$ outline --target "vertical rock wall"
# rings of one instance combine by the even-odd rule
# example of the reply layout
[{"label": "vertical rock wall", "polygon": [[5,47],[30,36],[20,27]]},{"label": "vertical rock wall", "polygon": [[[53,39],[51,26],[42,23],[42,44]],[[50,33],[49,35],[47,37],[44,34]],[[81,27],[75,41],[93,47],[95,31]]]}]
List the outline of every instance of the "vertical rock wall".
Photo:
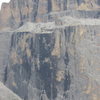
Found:
[{"label": "vertical rock wall", "polygon": [[[98,69],[97,71],[99,62],[95,62],[99,60],[98,56],[96,56],[94,52],[99,52],[98,41],[99,40],[95,41],[96,35],[98,35],[99,30],[99,26],[91,27],[93,26],[70,26],[63,28],[55,29],[53,33],[37,33],[23,32],[13,33],[12,38],[10,52],[9,63],[7,71],[7,78],[5,82],[5,83],[9,88],[23,99],[26,100],[67,100],[65,99],[72,100],[87,100],[94,100],[94,98],[98,98],[95,100],[99,100],[99,95],[98,93],[100,90],[96,88],[100,86],[99,82]],[[92,47],[96,45],[96,48]],[[92,56],[91,54],[92,51]],[[94,74],[91,73],[93,72]]]},{"label": "vertical rock wall", "polygon": [[[100,89],[97,87],[100,87],[100,59],[99,55],[100,51],[100,26],[99,22],[100,14],[100,4],[99,0],[11,0],[10,3],[4,3],[1,10],[0,15],[0,48],[0,81],[4,83],[7,87],[24,100],[100,100]],[[25,23],[27,22],[38,22],[36,23]],[[72,16],[70,17],[62,17],[64,16]],[[97,17],[99,19],[93,19]]]},{"label": "vertical rock wall", "polygon": [[[93,12],[91,11],[98,12],[100,8],[99,3],[100,5],[99,0],[90,0],[92,1],[88,0],[11,0],[10,3],[3,3],[0,14],[0,28],[1,30],[5,30],[9,28],[11,31],[11,29],[15,29],[19,27],[24,24],[24,23],[28,21],[33,22],[40,22],[45,21],[44,16],[48,16],[49,12],[50,13],[58,12],[58,14],[63,11],[67,11],[66,12],[70,10],[70,13],[66,15],[73,14],[75,16],[77,16],[76,12],[79,11],[83,13],[88,12],[86,11]],[[75,13],[72,13],[72,11],[75,11]],[[59,15],[63,16],[63,14],[61,14]],[[100,17],[100,12],[99,14]]]}]

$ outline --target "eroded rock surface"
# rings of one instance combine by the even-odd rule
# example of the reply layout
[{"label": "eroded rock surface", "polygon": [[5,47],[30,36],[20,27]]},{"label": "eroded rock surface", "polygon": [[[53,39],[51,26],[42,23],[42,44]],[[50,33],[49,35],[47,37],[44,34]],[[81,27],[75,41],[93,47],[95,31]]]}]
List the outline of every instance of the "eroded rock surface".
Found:
[{"label": "eroded rock surface", "polygon": [[[59,16],[69,15],[83,17],[89,17],[87,16],[93,17],[100,17],[100,1],[98,0],[67,0],[11,0],[10,3],[3,3],[0,14],[0,29],[4,31],[5,30],[12,30],[12,28],[17,28],[24,24],[24,23],[28,21],[32,22],[36,22],[47,21],[51,20],[52,16],[50,13],[53,13],[53,16],[56,16],[56,19]],[[55,12],[57,12],[57,15],[55,15]],[[66,11],[63,13],[61,12]],[[60,11],[60,15],[59,13]],[[91,15],[92,13],[92,16]]]},{"label": "eroded rock surface", "polygon": [[[18,95],[25,100],[31,100],[34,98],[37,100],[41,99],[46,100],[62,100],[66,99],[73,100],[73,99],[77,100],[94,100],[94,99],[96,95],[97,100],[99,100],[99,95],[100,89],[96,87],[100,87],[99,70],[99,62],[100,58],[98,54],[99,54],[99,39],[98,34],[99,36],[100,20],[98,19],[79,19],[71,17],[63,17],[56,21],[58,22],[42,23],[38,24],[26,23],[25,25],[18,29],[13,32],[11,40],[11,45],[10,52],[9,61],[7,69],[7,78],[5,82],[6,85],[14,92]],[[34,30],[36,26],[40,26],[36,28],[38,31]],[[27,24],[33,28],[28,27],[26,28]]]},{"label": "eroded rock surface", "polygon": [[[7,4],[3,4],[0,14],[0,46],[1,46],[0,51],[0,79],[5,85],[7,87],[16,94],[23,100],[100,100],[100,67],[99,69],[100,63],[100,21],[100,4],[99,0],[40,0],[12,0]],[[1,87],[5,88],[2,84]]]}]

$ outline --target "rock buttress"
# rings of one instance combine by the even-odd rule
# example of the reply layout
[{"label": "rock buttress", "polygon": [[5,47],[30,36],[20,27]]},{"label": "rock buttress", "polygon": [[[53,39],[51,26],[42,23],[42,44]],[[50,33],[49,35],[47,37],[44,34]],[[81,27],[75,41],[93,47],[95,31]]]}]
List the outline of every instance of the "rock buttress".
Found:
[{"label": "rock buttress", "polygon": [[[98,55],[96,55],[99,51],[99,39],[96,38],[99,34],[99,26],[90,26],[80,25],[78,26],[67,26],[64,28],[55,29],[53,33],[39,33],[21,32],[17,32],[13,33],[12,38],[10,52],[9,62],[7,70],[8,76],[5,82],[5,83],[8,87],[22,98],[25,100],[32,100],[33,98],[42,100],[62,100],[67,99],[71,100],[75,99],[76,100],[80,100],[80,98],[83,100],[94,100],[94,97],[95,98],[99,99],[99,92],[96,91],[100,91],[100,90],[96,88],[98,87],[100,82],[99,79],[99,73],[97,69],[98,69],[99,59]],[[96,46],[96,48],[92,47]]]}]

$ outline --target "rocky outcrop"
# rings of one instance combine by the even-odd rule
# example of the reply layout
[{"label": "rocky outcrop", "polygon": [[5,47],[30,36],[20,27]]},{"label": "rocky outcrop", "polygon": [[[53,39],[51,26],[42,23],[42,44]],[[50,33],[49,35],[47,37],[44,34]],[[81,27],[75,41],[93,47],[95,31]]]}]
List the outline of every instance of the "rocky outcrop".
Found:
[{"label": "rocky outcrop", "polygon": [[0,82],[0,100],[21,100],[20,97],[19,97],[6,87]]},{"label": "rocky outcrop", "polygon": [[[100,43],[99,45],[100,39],[100,13],[99,8],[100,10],[100,4],[99,0],[40,0],[11,0],[9,4],[4,3],[1,10],[0,15],[0,57],[0,79],[5,85],[4,87],[1,83],[1,89],[5,89],[8,86],[7,90],[8,91],[4,90],[5,93],[9,92],[8,87],[12,91],[14,91],[10,94],[14,94],[14,93],[24,100],[99,100],[100,96],[100,89],[97,87],[100,87],[100,62],[99,64],[100,59],[99,55],[100,51]],[[5,98],[2,100],[10,100]],[[1,94],[0,97],[3,98]]]},{"label": "rocky outcrop", "polygon": [[[98,71],[99,67],[98,68],[100,58],[98,54],[99,54],[99,37],[100,20],[98,19],[79,19],[71,17],[62,17],[54,23],[55,22],[45,23],[40,23],[35,24],[31,23],[28,23],[13,32],[11,40],[11,45],[9,59],[9,63],[8,63],[6,79],[4,83],[15,93],[25,100],[38,100],[62,100],[66,99],[71,100],[75,99],[76,100],[99,100],[99,95],[100,89],[96,87],[100,87],[99,70]],[[37,26],[38,31],[34,30]],[[33,28],[28,27],[26,28],[27,25],[32,27]]]},{"label": "rocky outcrop", "polygon": [[[100,17],[100,15],[99,11],[100,7],[100,3],[99,0],[90,0],[92,1],[88,0],[57,0],[59,1],[55,0],[11,0],[10,3],[3,3],[0,14],[0,29],[5,30],[12,30],[12,28],[14,29],[19,27],[24,24],[24,23],[28,21],[33,22],[39,22],[46,21],[45,16],[48,16],[49,18],[48,14],[52,12],[58,12],[58,15],[60,11],[67,11],[68,15],[71,14],[75,16],[77,16],[76,12],[79,11],[80,16],[81,15],[80,12],[85,13],[86,10],[87,13],[86,14],[88,17],[89,15],[92,16],[87,12],[93,13],[96,11],[97,13],[98,11],[97,15],[98,17],[98,13]],[[76,11],[74,12],[76,13],[72,13],[72,10]],[[60,16],[63,16],[63,14],[60,14]],[[94,12],[92,12],[93,10]],[[84,13],[83,15],[85,15]],[[71,13],[68,13],[69,12]],[[95,16],[96,18],[96,15]]]}]

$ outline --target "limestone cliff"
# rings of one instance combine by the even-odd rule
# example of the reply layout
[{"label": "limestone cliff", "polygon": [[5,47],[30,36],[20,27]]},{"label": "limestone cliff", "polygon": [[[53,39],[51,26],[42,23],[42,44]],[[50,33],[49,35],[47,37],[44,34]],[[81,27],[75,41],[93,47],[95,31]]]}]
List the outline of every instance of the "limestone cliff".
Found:
[{"label": "limestone cliff", "polygon": [[[25,100],[100,100],[100,67],[99,69],[100,63],[100,22],[100,4],[99,0],[40,0],[11,0],[9,4],[3,4],[0,14],[0,42],[0,47],[1,45],[0,52],[0,81],[4,83],[6,87],[7,87],[22,99]],[[9,91],[4,91],[7,92]]]},{"label": "limestone cliff", "polygon": [[56,22],[40,23],[27,23],[18,29],[12,32],[9,59],[8,66],[7,66],[5,71],[4,82],[7,87],[8,87],[15,93],[25,100],[62,100],[66,99],[71,100],[99,100],[99,96],[100,90],[98,87],[100,86],[99,71],[99,62],[100,58],[98,54],[99,54],[99,37],[100,20],[98,19],[82,19],[84,18],[79,19],[71,17],[60,17]]},{"label": "limestone cliff", "polygon": [[[93,12],[92,13],[98,12],[97,13],[96,15],[95,13],[95,17],[96,17],[100,16],[100,12],[99,14],[100,8],[100,1],[98,0],[90,0],[92,1],[88,0],[11,0],[10,3],[3,3],[0,14],[0,29],[5,30],[12,30],[12,28],[16,28],[20,27],[24,23],[28,21],[33,22],[37,22],[46,21],[45,16],[48,16],[49,18],[49,14],[54,12],[58,12],[59,15],[59,12],[66,11],[67,15],[71,14],[76,16],[79,14],[76,14],[78,10],[80,12],[78,13],[84,16],[86,12],[88,13],[85,15],[89,16],[88,15],[92,16],[90,15],[92,14],[87,14]],[[72,11],[75,11],[75,13],[72,13]],[[60,14],[60,16],[63,16],[63,14]],[[48,19],[47,22],[49,19],[48,17]],[[69,12],[71,13],[68,13]]]}]

